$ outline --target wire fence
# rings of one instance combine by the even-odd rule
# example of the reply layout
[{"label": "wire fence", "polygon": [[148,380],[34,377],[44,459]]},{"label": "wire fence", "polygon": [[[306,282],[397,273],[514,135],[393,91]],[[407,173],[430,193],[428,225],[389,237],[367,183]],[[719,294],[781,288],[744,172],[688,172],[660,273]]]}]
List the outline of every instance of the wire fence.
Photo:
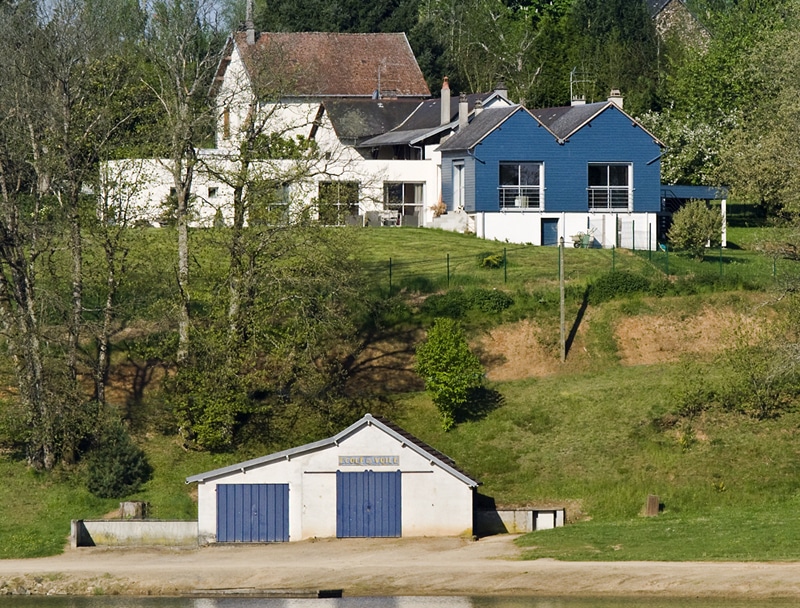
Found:
[{"label": "wire fence", "polygon": [[[401,292],[427,293],[459,287],[478,287],[514,290],[554,285],[558,280],[560,248],[519,246],[498,248],[477,253],[456,254],[435,252],[427,256],[398,256],[365,264],[368,276],[375,287],[388,294]],[[595,249],[564,249],[566,280],[576,282],[587,282],[607,272],[626,271],[669,280],[689,279],[700,282],[724,283],[736,287],[766,288],[789,276],[800,276],[800,266],[797,261],[768,257],[755,252],[720,248],[708,249],[702,262],[671,251],[666,245],[653,250],[633,250],[621,248]]]}]

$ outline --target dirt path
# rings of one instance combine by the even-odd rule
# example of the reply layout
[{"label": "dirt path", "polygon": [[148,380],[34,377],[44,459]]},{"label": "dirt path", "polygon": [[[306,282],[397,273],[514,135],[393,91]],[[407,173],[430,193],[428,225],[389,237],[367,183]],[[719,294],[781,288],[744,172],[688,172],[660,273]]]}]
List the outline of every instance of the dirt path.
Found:
[{"label": "dirt path", "polygon": [[195,549],[112,549],[94,548],[70,550],[59,556],[26,560],[0,560],[0,593],[35,593],[175,595],[199,589],[343,589],[346,595],[496,595],[589,596],[738,597],[753,598],[800,597],[800,563],[675,563],[653,562],[585,563],[548,560],[520,561],[511,536],[497,536],[474,542],[461,539],[369,539],[335,540],[252,546],[212,546]]}]

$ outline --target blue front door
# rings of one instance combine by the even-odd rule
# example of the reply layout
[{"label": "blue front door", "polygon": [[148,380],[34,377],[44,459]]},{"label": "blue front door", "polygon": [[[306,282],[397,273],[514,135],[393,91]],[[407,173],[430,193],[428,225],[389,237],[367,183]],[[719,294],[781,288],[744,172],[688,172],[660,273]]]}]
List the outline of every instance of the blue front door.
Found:
[{"label": "blue front door", "polygon": [[541,225],[541,245],[550,246],[558,245],[559,240],[558,225],[559,220],[556,218],[543,218]]},{"label": "blue front door", "polygon": [[289,540],[289,484],[217,484],[217,542],[285,542]]},{"label": "blue front door", "polygon": [[356,537],[401,537],[401,472],[375,472],[371,471],[359,472],[337,472],[337,538]]}]

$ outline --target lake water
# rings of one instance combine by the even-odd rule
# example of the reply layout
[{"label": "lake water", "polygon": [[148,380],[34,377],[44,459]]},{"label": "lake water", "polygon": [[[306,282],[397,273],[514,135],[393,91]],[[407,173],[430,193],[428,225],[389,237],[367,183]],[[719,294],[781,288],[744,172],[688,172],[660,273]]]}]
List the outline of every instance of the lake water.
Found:
[{"label": "lake water", "polygon": [[707,599],[664,599],[642,598],[597,599],[513,597],[358,597],[331,599],[221,598],[211,599],[187,598],[137,598],[114,596],[78,597],[8,596],[0,598],[0,608],[638,608],[786,608],[798,606],[798,600],[729,600]]}]

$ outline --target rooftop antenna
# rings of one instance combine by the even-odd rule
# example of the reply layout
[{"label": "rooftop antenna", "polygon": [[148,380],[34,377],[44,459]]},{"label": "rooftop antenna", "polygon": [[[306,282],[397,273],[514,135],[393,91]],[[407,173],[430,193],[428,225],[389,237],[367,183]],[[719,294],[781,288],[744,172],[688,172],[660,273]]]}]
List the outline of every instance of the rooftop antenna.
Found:
[{"label": "rooftop antenna", "polygon": [[594,84],[592,79],[584,72],[577,72],[577,66],[570,71],[570,102],[581,101],[586,101],[586,93],[588,86]]}]

